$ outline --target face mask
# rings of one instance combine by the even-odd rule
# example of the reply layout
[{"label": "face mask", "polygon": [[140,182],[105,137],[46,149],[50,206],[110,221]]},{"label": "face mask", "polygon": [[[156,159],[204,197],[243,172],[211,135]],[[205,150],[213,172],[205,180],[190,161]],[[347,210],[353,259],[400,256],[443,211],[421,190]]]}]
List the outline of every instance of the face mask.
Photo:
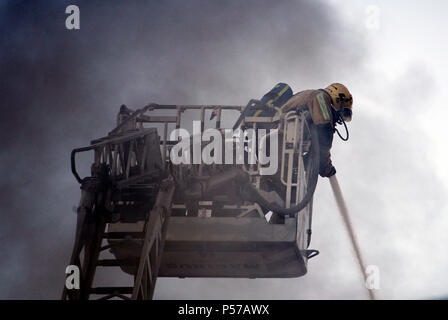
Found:
[{"label": "face mask", "polygon": [[349,122],[351,121],[352,117],[352,110],[348,108],[343,108],[341,112],[341,115],[344,121]]}]

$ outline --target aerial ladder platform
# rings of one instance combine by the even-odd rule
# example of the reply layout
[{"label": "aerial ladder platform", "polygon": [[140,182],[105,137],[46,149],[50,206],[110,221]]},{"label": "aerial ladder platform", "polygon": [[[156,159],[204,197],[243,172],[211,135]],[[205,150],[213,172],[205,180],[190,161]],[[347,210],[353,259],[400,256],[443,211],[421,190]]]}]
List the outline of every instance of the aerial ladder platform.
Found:
[{"label": "aerial ladder platform", "polygon": [[[307,260],[319,253],[308,248],[311,239],[312,199],[317,180],[318,142],[309,115],[304,109],[284,114],[277,108],[273,117],[244,117],[245,110],[260,108],[275,109],[252,99],[247,106],[185,105],[163,105],[151,104],[135,111],[122,106],[117,117],[117,126],[105,137],[93,140],[89,146],[72,150],[71,158],[72,172],[81,187],[81,199],[79,203],[75,241],[70,264],[78,267],[80,272],[80,289],[63,289],[62,299],[78,300],[119,298],[124,299],[153,299],[157,277],[289,278],[303,276],[307,271]],[[203,163],[174,165],[170,160],[170,150],[179,140],[169,140],[169,131],[183,127],[185,121],[200,118],[201,135],[208,125],[225,133],[221,125],[223,115],[233,116],[238,112],[242,115],[238,121],[238,128],[277,130],[279,134],[279,170],[275,176],[264,176],[260,174],[263,164],[207,165]],[[105,268],[114,267],[134,277],[133,285],[125,287],[95,286],[95,276]],[[77,168],[76,155],[86,152],[94,152],[90,176],[81,178]],[[269,214],[283,218],[276,222],[268,221]],[[113,258],[104,258],[106,252],[112,253]],[[245,147],[250,148],[246,140]]]}]

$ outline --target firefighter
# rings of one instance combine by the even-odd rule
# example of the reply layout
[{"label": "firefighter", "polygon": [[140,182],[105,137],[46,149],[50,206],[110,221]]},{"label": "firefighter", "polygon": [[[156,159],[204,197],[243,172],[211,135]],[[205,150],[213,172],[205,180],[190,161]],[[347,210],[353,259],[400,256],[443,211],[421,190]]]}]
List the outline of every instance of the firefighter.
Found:
[{"label": "firefighter", "polygon": [[336,124],[344,124],[352,119],[352,108],[353,100],[352,96],[346,87],[339,83],[333,83],[324,89],[312,90],[306,90],[298,93],[291,97],[281,108],[284,113],[294,109],[306,107],[310,112],[312,120],[317,127],[320,146],[320,155],[319,174],[323,177],[331,177],[336,173],[336,169],[332,164],[330,150],[332,145]]}]

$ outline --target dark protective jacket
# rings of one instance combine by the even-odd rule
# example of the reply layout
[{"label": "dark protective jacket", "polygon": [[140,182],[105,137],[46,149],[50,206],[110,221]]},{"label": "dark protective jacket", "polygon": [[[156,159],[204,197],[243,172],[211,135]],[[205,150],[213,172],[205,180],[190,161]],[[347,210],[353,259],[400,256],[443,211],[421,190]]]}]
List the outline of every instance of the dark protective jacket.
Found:
[{"label": "dark protective jacket", "polygon": [[330,168],[332,168],[331,155],[330,150],[332,146],[333,138],[337,116],[332,106],[331,97],[325,90],[320,89],[318,90],[307,90],[297,93],[286,102],[281,108],[284,113],[299,108],[308,108],[312,119],[317,128],[319,137],[320,151],[320,161],[319,172],[321,176],[326,176]]}]

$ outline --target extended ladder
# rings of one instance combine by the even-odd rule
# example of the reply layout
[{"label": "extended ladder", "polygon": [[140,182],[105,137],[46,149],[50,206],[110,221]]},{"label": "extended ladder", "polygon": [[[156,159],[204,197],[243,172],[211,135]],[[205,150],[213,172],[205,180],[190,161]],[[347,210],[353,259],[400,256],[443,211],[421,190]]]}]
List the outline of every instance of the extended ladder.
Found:
[{"label": "extended ladder", "polygon": [[[160,141],[156,129],[142,129],[140,130],[130,130],[92,141],[90,146],[73,150],[72,155],[72,172],[80,183],[82,192],[78,212],[76,235],[70,265],[77,267],[79,272],[79,288],[68,289],[66,284],[61,299],[88,300],[91,294],[102,295],[102,300],[116,297],[127,299],[151,299],[153,295],[164,244],[175,186],[173,180],[164,170],[163,159],[160,153]],[[93,287],[97,267],[110,267],[133,268],[134,285],[127,287]],[[110,259],[102,258],[104,252],[111,248],[110,242],[127,241],[131,239],[139,240],[141,244],[140,256],[129,259]],[[76,169],[75,159],[76,153],[94,150],[94,161],[91,171],[91,177],[81,179]],[[116,222],[129,222],[133,223],[142,222],[143,228],[137,232],[110,232],[108,228]]]},{"label": "extended ladder", "polygon": [[[165,179],[160,186],[154,205],[148,216],[142,232],[107,232],[108,223],[101,211],[95,209],[95,203],[101,196],[93,186],[91,179],[86,183],[90,186],[83,185],[83,195],[81,201],[80,210],[85,211],[85,217],[76,237],[75,245],[71,259],[70,264],[78,266],[80,271],[80,290],[64,288],[62,299],[87,300],[91,294],[102,295],[101,299],[109,299],[115,297],[126,299],[152,299],[159,269],[171,210],[171,204],[174,191],[174,182],[170,179]],[[97,267],[117,267],[120,266],[135,267],[134,287],[92,287]],[[129,239],[138,239],[142,241],[141,251],[139,259],[101,259],[101,253],[110,248],[110,245],[103,245],[104,240],[125,240]],[[93,208],[92,212],[87,212],[89,208]]]}]

